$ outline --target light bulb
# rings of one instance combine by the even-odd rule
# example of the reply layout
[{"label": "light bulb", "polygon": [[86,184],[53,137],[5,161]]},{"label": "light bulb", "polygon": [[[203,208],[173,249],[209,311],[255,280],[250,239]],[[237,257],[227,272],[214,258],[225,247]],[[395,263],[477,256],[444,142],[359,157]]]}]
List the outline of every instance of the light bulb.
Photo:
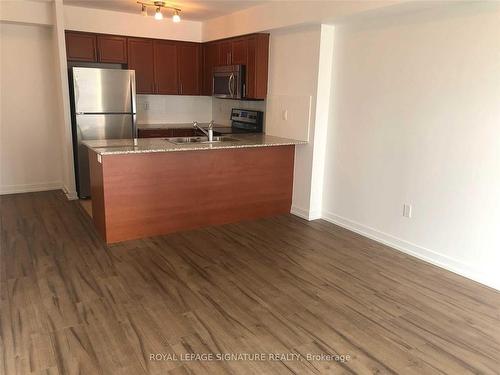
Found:
[{"label": "light bulb", "polygon": [[163,16],[161,12],[160,8],[159,6],[156,10],[154,18],[157,20],[162,20],[163,18]]},{"label": "light bulb", "polygon": [[147,7],[144,5],[142,5],[141,15],[147,17],[148,13],[147,15]]},{"label": "light bulb", "polygon": [[176,23],[180,22],[181,20],[181,18],[179,14],[178,10],[175,10],[173,15],[172,18],[173,22]]}]

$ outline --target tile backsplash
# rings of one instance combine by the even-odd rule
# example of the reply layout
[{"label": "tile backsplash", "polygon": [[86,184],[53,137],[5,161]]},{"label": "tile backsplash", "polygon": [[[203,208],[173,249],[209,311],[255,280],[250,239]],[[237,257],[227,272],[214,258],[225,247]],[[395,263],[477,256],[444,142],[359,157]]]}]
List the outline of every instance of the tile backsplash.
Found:
[{"label": "tile backsplash", "polygon": [[195,120],[199,122],[209,122],[212,118],[212,98],[205,96],[188,96],[166,95],[137,95],[137,124],[175,124],[190,123]]},{"label": "tile backsplash", "polygon": [[[223,99],[213,98],[212,101],[212,115],[213,119],[217,124],[221,125],[225,125],[229,126],[231,123],[230,119],[231,109],[236,108],[256,110],[265,112],[266,108],[266,101],[243,101]],[[264,128],[265,126],[265,113],[264,115]]]},{"label": "tile backsplash", "polygon": [[[256,110],[265,112],[266,108],[266,101],[244,101],[221,99],[204,96],[151,95],[137,95],[137,123],[150,125],[161,124],[188,124],[195,120],[201,123],[207,123],[213,119],[217,125],[230,126],[231,122],[230,119],[231,109],[236,108]],[[264,128],[265,126],[265,116],[264,114]]]}]

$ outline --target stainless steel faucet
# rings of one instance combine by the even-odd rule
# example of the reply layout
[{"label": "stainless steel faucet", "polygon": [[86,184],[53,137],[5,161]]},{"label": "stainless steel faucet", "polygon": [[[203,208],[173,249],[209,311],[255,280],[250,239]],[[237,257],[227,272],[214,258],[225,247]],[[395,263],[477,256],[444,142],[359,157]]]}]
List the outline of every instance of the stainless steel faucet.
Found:
[{"label": "stainless steel faucet", "polygon": [[208,137],[208,141],[211,142],[213,141],[213,130],[214,120],[210,121],[208,126],[206,130],[199,126],[197,121],[195,121],[193,122],[193,126],[195,129],[199,129],[201,131]]}]

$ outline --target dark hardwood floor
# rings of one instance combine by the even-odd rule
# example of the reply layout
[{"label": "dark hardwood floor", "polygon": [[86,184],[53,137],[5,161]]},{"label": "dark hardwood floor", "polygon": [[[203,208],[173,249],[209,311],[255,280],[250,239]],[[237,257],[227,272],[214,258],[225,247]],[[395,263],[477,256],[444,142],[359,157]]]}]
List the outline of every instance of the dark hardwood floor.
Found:
[{"label": "dark hardwood floor", "polygon": [[[1,243],[0,334],[1,373],[8,374],[304,374],[372,374],[492,374],[500,372],[500,293],[464,278],[422,262],[324,221],[307,222],[290,215],[216,227],[122,243],[107,247],[98,237],[86,213],[76,201],[66,201],[61,191],[0,196]],[[262,361],[188,361],[187,353],[268,354]],[[310,359],[307,354],[344,355],[345,361]],[[290,354],[288,358],[269,358],[269,353]],[[151,355],[164,355],[164,360],[150,360]]]}]

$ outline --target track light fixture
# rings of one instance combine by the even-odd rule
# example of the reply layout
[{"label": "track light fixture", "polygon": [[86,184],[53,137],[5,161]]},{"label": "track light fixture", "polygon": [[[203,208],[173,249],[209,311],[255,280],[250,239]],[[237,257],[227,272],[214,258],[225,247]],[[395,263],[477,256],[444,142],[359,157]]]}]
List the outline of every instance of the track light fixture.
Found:
[{"label": "track light fixture", "polygon": [[181,20],[179,13],[179,11],[178,10],[174,10],[174,13],[172,17],[173,22],[176,23],[180,22]]},{"label": "track light fixture", "polygon": [[157,7],[155,13],[154,18],[157,20],[162,20],[163,18],[163,13],[162,15],[160,7]]},{"label": "track light fixture", "polygon": [[141,5],[141,13],[143,16],[147,16],[147,7],[152,7],[157,8],[153,17],[157,20],[163,20],[162,8],[166,9],[173,10],[172,19],[173,22],[177,23],[181,21],[180,13],[181,9],[171,6],[166,5],[165,1],[157,1],[149,2],[137,1],[137,3]]}]

